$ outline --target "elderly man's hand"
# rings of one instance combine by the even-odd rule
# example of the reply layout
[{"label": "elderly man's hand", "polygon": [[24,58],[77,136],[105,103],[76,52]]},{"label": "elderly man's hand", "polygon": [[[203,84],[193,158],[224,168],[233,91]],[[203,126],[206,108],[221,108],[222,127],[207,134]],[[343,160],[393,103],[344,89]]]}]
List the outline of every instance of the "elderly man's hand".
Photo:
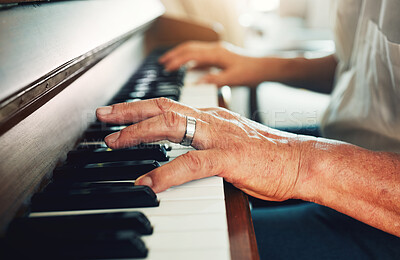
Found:
[{"label": "elderly man's hand", "polygon": [[149,186],[156,192],[160,192],[169,188],[192,180],[217,175],[222,177],[247,193],[262,199],[275,200],[279,201],[294,197],[298,191],[296,185],[303,166],[300,162],[302,146],[296,135],[292,135],[268,128],[221,108],[209,109],[196,109],[164,98],[128,103],[123,103],[97,109],[97,117],[102,121],[110,123],[136,123],[120,131],[107,136],[105,140],[108,146],[114,149],[132,146],[142,143],[164,140],[169,140],[178,144],[183,139],[186,128],[186,116],[191,116],[197,119],[196,130],[192,146],[198,150],[189,152],[139,178],[135,184]]}]

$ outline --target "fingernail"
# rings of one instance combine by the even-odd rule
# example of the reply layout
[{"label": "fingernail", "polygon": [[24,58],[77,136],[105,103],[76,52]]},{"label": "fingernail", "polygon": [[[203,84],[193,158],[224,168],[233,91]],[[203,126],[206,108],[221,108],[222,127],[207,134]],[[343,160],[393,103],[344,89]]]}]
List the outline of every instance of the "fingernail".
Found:
[{"label": "fingernail", "polygon": [[119,138],[120,134],[120,132],[116,132],[116,133],[111,134],[105,137],[105,142],[108,143],[113,143]]},{"label": "fingernail", "polygon": [[153,184],[152,179],[150,177],[146,176],[140,178],[135,181],[135,185],[140,185],[147,186],[151,188],[152,188]]},{"label": "fingernail", "polygon": [[102,115],[106,115],[111,114],[113,108],[110,106],[107,106],[103,107],[97,108],[97,114]]}]

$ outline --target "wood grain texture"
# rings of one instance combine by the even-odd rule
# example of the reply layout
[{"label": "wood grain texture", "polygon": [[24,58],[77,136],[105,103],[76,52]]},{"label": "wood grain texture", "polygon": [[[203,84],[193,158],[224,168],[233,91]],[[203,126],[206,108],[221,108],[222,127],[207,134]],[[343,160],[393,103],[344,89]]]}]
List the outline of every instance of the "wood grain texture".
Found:
[{"label": "wood grain texture", "polygon": [[226,210],[227,214],[229,238],[230,242],[231,259],[236,260],[249,259],[256,260],[260,258],[258,251],[255,234],[250,211],[248,198],[246,194],[236,188],[232,185],[224,181],[224,189],[226,201]]}]

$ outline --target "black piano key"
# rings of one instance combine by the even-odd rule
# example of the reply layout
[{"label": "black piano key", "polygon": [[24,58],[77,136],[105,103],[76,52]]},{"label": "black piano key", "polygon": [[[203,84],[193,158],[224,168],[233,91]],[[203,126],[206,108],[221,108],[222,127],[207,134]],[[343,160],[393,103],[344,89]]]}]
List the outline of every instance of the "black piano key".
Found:
[{"label": "black piano key", "polygon": [[68,164],[73,164],[84,165],[94,163],[112,162],[123,161],[147,160],[168,161],[168,156],[167,156],[165,147],[163,145],[155,144],[147,144],[123,149],[114,150],[109,148],[100,148],[89,150],[76,150],[68,152],[67,161]]},{"label": "black piano key", "polygon": [[[145,98],[137,98],[123,97],[125,96],[119,97],[119,96],[115,98],[108,104],[111,105],[116,103],[131,102],[135,102],[139,100],[143,100],[150,99],[153,97]],[[171,96],[165,95],[167,96],[161,96],[175,101],[179,101],[179,97],[175,96]]]},{"label": "black piano key", "polygon": [[140,77],[142,78],[131,79],[127,84],[126,89],[139,90],[155,90],[179,88],[183,86],[183,82],[175,77]]},{"label": "black piano key", "polygon": [[129,126],[130,125],[114,125],[102,122],[95,122],[89,126],[86,131],[101,131],[103,130],[108,131],[112,131],[116,132],[121,130]]},{"label": "black piano key", "polygon": [[143,258],[147,256],[148,252],[146,246],[137,233],[133,231],[128,231],[127,230],[114,232],[106,231],[81,233],[73,237],[68,236],[68,232],[50,235],[42,232],[26,232],[22,234],[12,235],[6,240],[8,247],[8,253],[12,259],[21,259],[21,257],[32,259],[101,259],[136,258]]},{"label": "black piano key", "polygon": [[180,95],[180,91],[175,89],[170,89],[172,90],[168,90],[144,91],[136,91],[130,92],[127,96],[128,98],[135,99],[135,98],[146,99],[156,98],[170,96],[176,98],[174,99],[178,99]]},{"label": "black piano key", "polygon": [[102,130],[92,129],[87,129],[84,134],[82,138],[82,140],[91,141],[99,141],[104,140],[105,137],[117,131],[109,129]]},{"label": "black piano key", "polygon": [[34,212],[58,211],[79,210],[106,209],[128,208],[145,207],[155,207],[159,205],[156,194],[149,187],[145,186],[122,185],[118,186],[108,185],[103,184],[96,187],[92,187],[88,188],[67,190],[63,189],[55,190],[51,190],[35,194],[32,198],[31,210]]},{"label": "black piano key", "polygon": [[133,180],[132,181],[114,182],[101,181],[99,182],[61,182],[55,181],[49,184],[45,189],[43,193],[49,194],[52,193],[60,194],[60,192],[62,193],[69,192],[73,190],[79,190],[95,188],[107,187],[108,188],[131,187],[135,184]]},{"label": "black piano key", "polygon": [[95,188],[108,187],[108,188],[131,187],[134,185],[134,181],[112,182],[69,182],[55,181],[51,183],[50,183],[43,192],[44,193],[49,194],[54,193],[58,194],[72,191],[73,190],[79,190]]},{"label": "black piano key", "polygon": [[165,146],[166,151],[171,151],[172,149],[172,145],[169,143],[163,143],[164,148]]},{"label": "black piano key", "polygon": [[127,97],[117,97],[113,99],[108,103],[108,105],[112,105],[118,103],[127,103],[134,102],[142,100],[145,100],[143,99],[136,98],[134,99]]},{"label": "black piano key", "polygon": [[137,98],[146,99],[155,97],[172,96],[179,96],[180,94],[180,89],[181,88],[172,86],[168,87],[165,85],[160,85],[160,87],[153,87],[143,84],[138,86],[138,90],[132,87],[128,87],[124,89],[123,89],[113,98]]},{"label": "black piano key", "polygon": [[82,138],[84,140],[102,140],[108,135],[121,130],[125,128],[127,126],[110,126],[112,127],[92,128],[88,128],[85,132]]},{"label": "black piano key", "polygon": [[179,96],[181,91],[180,87],[174,87],[169,84],[162,84],[156,83],[159,85],[156,87],[152,87],[148,85],[150,84],[135,84],[135,85],[121,90],[116,96],[117,97],[129,97],[142,98],[142,99],[146,98],[151,95],[152,96],[156,96],[154,95],[161,96],[163,95],[168,96],[166,95],[175,96]]},{"label": "black piano key", "polygon": [[[99,148],[108,148],[108,147],[104,141],[90,141],[88,142],[82,142],[77,146],[75,150],[91,150]],[[168,143],[150,143],[146,144],[142,144],[142,146],[157,146],[159,145],[165,148],[167,152],[168,151],[171,151],[172,148],[170,144]]]},{"label": "black piano key", "polygon": [[117,231],[119,232],[105,233],[101,233],[93,239],[75,239],[67,240],[65,245],[61,246],[69,252],[66,255],[72,258],[104,259],[123,258],[123,259],[130,258],[147,258],[148,250],[145,244],[135,232],[129,231]]},{"label": "black piano key", "polygon": [[125,128],[130,125],[114,125],[98,121],[96,121],[89,126],[88,130],[108,130],[119,131]]},{"label": "black piano key", "polygon": [[100,148],[109,148],[103,140],[100,141],[90,141],[86,142],[84,141],[79,144],[76,148],[75,150],[94,150]]},{"label": "black piano key", "polygon": [[95,128],[99,129],[113,127],[118,127],[125,126],[125,127],[129,125],[121,124],[117,124],[107,123],[97,120],[96,121],[92,123],[89,127],[89,129],[95,129]]},{"label": "black piano key", "polygon": [[14,219],[9,226],[7,232],[11,234],[21,234],[35,232],[45,233],[50,235],[54,233],[67,233],[62,237],[70,236],[73,238],[83,233],[102,231],[114,231],[131,230],[141,234],[152,234],[153,228],[145,215],[140,212],[118,212],[114,213],[89,214],[77,215],[50,216],[44,217],[18,218]]},{"label": "black piano key", "polygon": [[53,173],[53,179],[58,182],[82,182],[105,181],[111,181],[134,180],[146,173],[151,171],[155,169],[161,165],[158,162],[153,160],[148,160],[146,161],[132,161],[128,162],[108,163],[92,164],[86,165],[82,167],[71,167],[65,166],[56,168]]},{"label": "black piano key", "polygon": [[[184,76],[184,72],[178,71],[173,72],[169,72],[165,71],[162,67],[152,66],[145,66],[143,70],[139,71],[135,74],[128,80],[127,85],[128,85],[136,80],[144,78],[153,79],[157,78],[157,81],[163,82],[165,80],[170,81],[179,82],[183,83]],[[145,81],[147,80],[142,80]]]}]

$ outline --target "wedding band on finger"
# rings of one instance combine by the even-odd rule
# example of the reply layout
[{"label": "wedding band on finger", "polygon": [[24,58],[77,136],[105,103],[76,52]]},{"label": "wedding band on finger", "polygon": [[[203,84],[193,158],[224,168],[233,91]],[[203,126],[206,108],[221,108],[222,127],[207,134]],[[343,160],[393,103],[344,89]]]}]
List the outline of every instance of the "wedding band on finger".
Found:
[{"label": "wedding band on finger", "polygon": [[195,134],[196,128],[196,119],[192,117],[188,116],[186,116],[186,129],[185,134],[180,144],[185,146],[189,146],[191,145]]}]

